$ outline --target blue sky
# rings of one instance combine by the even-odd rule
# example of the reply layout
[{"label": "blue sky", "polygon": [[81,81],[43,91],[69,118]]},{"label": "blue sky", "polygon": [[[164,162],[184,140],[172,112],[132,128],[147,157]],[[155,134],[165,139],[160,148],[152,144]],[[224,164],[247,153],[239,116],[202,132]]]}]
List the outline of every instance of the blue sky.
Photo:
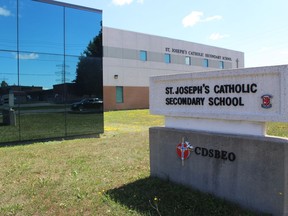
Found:
[{"label": "blue sky", "polygon": [[99,1],[91,0],[57,0],[69,3],[91,7],[103,10],[103,24],[104,26],[168,37],[214,46],[245,52],[245,67],[251,67],[273,65],[288,64],[288,1],[286,0],[222,0],[171,0],[167,1],[159,0],[103,0]]},{"label": "blue sky", "polygon": [[[19,84],[29,86],[41,86],[45,89],[50,89],[55,84],[61,83],[64,79],[63,72],[65,67],[66,74],[65,81],[72,82],[76,76],[76,66],[79,61],[78,57],[84,51],[91,40],[99,33],[101,20],[101,15],[95,13],[67,8],[65,11],[65,38],[63,30],[64,23],[63,14],[63,7],[56,7],[53,5],[35,2],[30,0],[23,0],[19,1],[19,56],[17,56],[17,38],[16,36],[17,24],[16,0],[0,0],[0,27],[1,31],[0,38],[0,83],[4,81],[11,85],[18,84],[17,58],[19,58],[19,73],[20,75]],[[93,27],[82,24],[87,20],[91,20],[95,24]],[[64,37],[65,39],[65,53],[70,57],[66,57],[64,66]]]},{"label": "blue sky", "polygon": [[[245,52],[245,67],[251,67],[288,64],[288,27],[287,23],[288,17],[288,0],[243,0],[239,1],[233,0],[177,0],[162,1],[157,0],[59,0],[68,3],[95,8],[103,11],[103,22],[104,26],[162,36],[214,46]],[[20,20],[25,31],[21,31],[21,50],[30,51],[26,53],[20,53],[19,57],[23,63],[20,73],[28,75],[20,80],[21,85],[39,85],[50,89],[52,85],[61,81],[61,76],[57,75],[61,70],[62,58],[40,55],[42,49],[54,53],[63,52],[63,34],[61,30],[62,20],[58,20],[57,14],[61,14],[61,8],[49,10],[49,19],[46,18],[47,4],[43,4],[43,8],[33,12],[33,7],[26,7],[25,11],[21,9]],[[16,30],[15,12],[15,0],[0,0],[0,48],[7,50],[15,50]],[[72,20],[73,26],[67,28],[71,38],[68,37],[66,42],[73,54],[78,55],[84,50],[88,43],[99,30],[85,25],[81,14],[76,20]],[[0,53],[0,81],[4,80],[11,84],[17,84],[17,72],[14,66],[16,61],[15,53]],[[71,58],[67,69],[70,74],[67,81],[72,81],[75,76],[75,69],[77,62],[77,58]],[[35,61],[47,71],[41,70],[42,76],[46,77],[41,84],[37,78],[39,70],[34,71],[28,70],[30,64],[36,65]],[[46,25],[54,25],[54,32],[46,32]],[[32,22],[28,19],[40,19],[44,16],[44,20],[37,22]],[[84,19],[94,20],[94,18],[84,17]],[[3,65],[2,59],[7,61]],[[22,70],[27,67],[27,71]]]}]

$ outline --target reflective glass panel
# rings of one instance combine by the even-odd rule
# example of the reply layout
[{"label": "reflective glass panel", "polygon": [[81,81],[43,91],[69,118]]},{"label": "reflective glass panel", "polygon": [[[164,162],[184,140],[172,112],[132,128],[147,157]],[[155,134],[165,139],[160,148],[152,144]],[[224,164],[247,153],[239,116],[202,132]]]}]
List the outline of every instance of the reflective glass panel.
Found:
[{"label": "reflective glass panel", "polygon": [[62,67],[65,58],[61,55],[53,55],[34,53],[22,53],[19,54],[20,82],[17,93],[15,92],[16,101],[19,106],[20,112],[21,136],[21,140],[42,139],[56,137],[63,137],[65,134],[65,85],[62,83],[64,71]]},{"label": "reflective glass panel", "polygon": [[2,31],[0,35],[0,135],[0,143],[13,141],[56,138],[70,136],[102,133],[104,129],[103,122],[103,104],[102,59],[103,55],[102,40],[102,13],[95,10],[73,6],[64,4],[58,5],[29,0],[0,0],[0,26]]},{"label": "reflective glass panel", "polygon": [[[102,15],[98,13],[84,10],[79,10],[72,8],[66,8],[65,13],[65,49],[66,55],[70,55],[79,56],[83,53],[89,43],[93,44],[93,40],[99,33],[101,29]],[[102,48],[100,50],[96,50],[101,48],[99,47],[94,47],[94,52],[98,51],[102,52]],[[101,39],[101,47],[102,45],[102,37]]]},{"label": "reflective glass panel", "polygon": [[67,78],[66,82],[67,86],[67,118],[66,131],[68,136],[101,133],[103,132],[103,79],[102,75],[103,71],[102,60],[103,55],[102,40],[102,15],[96,12],[66,8],[65,24],[66,28],[65,41],[66,58],[67,66]]},{"label": "reflective glass panel", "polygon": [[66,82],[67,88],[67,134],[68,136],[88,134],[103,133],[103,101],[102,70],[102,59],[94,57],[67,57],[66,60],[68,66],[69,64],[69,78],[72,82]]},{"label": "reflective glass panel", "polygon": [[18,76],[17,73],[17,63],[16,52],[6,52],[0,51],[0,142],[4,142],[19,141],[19,120],[17,103],[15,103],[16,98],[14,96],[14,92],[17,91]]},{"label": "reflective glass panel", "polygon": [[13,0],[0,0],[0,27],[1,31],[0,36],[0,50],[16,50],[17,48],[17,1]]},{"label": "reflective glass panel", "polygon": [[20,51],[25,51],[43,53],[64,54],[64,36],[63,7],[53,5],[29,0],[19,0],[19,40],[19,47]]}]

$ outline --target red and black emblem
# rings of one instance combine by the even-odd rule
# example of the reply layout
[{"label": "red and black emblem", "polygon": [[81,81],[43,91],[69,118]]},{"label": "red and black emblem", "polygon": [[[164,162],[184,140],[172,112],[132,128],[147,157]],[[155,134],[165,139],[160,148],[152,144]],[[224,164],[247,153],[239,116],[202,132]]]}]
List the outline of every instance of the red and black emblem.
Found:
[{"label": "red and black emblem", "polygon": [[274,97],[271,95],[265,94],[267,95],[264,95],[260,98],[262,98],[262,102],[261,107],[267,109],[272,107],[271,99]]},{"label": "red and black emblem", "polygon": [[182,161],[182,165],[184,165],[184,160],[188,158],[190,156],[190,152],[194,149],[193,148],[188,141],[184,141],[184,138],[182,138],[182,142],[177,145],[176,150],[178,156]]}]

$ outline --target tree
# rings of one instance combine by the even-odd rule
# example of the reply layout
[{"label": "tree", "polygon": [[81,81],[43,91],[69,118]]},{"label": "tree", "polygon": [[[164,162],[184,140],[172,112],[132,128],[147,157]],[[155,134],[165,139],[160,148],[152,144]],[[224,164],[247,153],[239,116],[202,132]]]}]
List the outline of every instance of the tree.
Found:
[{"label": "tree", "polygon": [[86,49],[85,51],[84,49],[84,55],[87,57],[98,57],[102,58],[103,57],[103,53],[102,38],[102,29],[101,29],[98,35],[94,37],[92,41],[90,41]]},{"label": "tree", "polygon": [[1,83],[1,88],[5,88],[9,86],[8,83],[3,80]]},{"label": "tree", "polygon": [[103,70],[102,59],[103,55],[102,38],[102,28],[98,35],[93,38],[89,43],[87,47],[83,52],[79,58],[79,61],[77,65],[76,72],[76,76],[75,83],[78,95],[85,95],[94,96],[102,98],[103,94]]}]

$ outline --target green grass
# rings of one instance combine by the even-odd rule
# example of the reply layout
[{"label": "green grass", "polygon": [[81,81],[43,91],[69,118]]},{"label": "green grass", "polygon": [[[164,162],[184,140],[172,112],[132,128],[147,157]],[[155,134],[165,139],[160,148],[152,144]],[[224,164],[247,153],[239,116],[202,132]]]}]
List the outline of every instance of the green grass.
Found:
[{"label": "green grass", "polygon": [[284,137],[288,137],[288,124],[286,123],[271,122],[267,124],[267,134],[273,136]]},{"label": "green grass", "polygon": [[[1,142],[10,142],[19,140],[19,126],[21,123],[21,140],[26,140],[41,139],[50,138],[65,137],[65,114],[60,112],[58,113],[48,113],[42,112],[44,113],[22,114],[20,116],[16,114],[16,126],[0,125],[0,132]],[[67,136],[81,135],[86,134],[95,134],[95,131],[102,132],[103,130],[103,126],[102,122],[103,116],[102,114],[94,113],[84,113],[70,112],[66,114],[66,118],[67,128],[66,127]],[[2,117],[0,117],[0,122],[3,122]]]},{"label": "green grass", "polygon": [[[57,141],[7,147],[0,148],[0,215],[118,215],[160,215],[205,215],[255,215],[250,212],[207,194],[200,193],[172,183],[149,177],[149,142],[148,127],[163,125],[163,117],[149,115],[148,110],[130,110],[132,111],[105,112],[105,133],[99,138],[93,138]],[[277,127],[283,128],[283,134],[287,136],[287,124],[274,124],[268,126],[270,133],[277,133]]]}]

